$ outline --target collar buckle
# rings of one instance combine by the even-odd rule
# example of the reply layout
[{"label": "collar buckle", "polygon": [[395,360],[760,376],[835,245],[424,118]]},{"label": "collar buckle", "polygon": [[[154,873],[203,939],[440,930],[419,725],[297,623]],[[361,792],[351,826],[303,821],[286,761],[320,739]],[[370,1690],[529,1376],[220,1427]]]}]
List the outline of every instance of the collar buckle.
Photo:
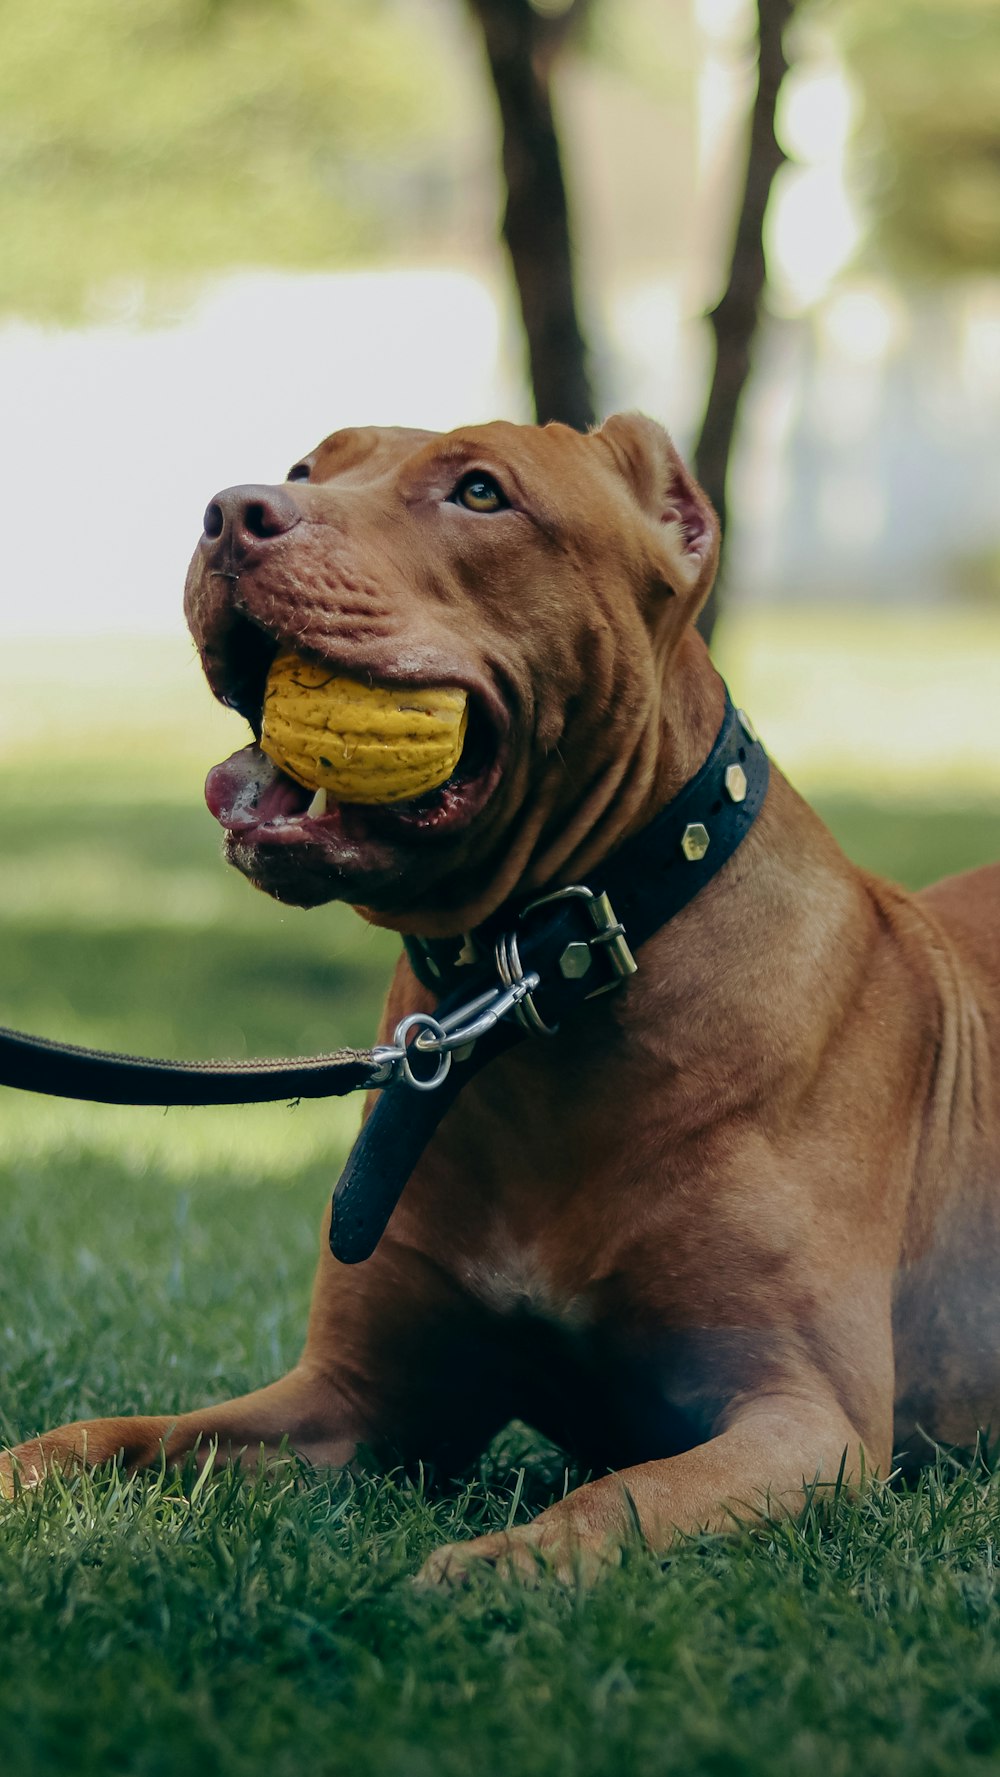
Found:
[{"label": "collar buckle", "polygon": [[[638,972],[638,964],[627,941],[624,925],[618,920],[607,892],[590,895],[586,906],[596,929],[595,935],[590,941],[590,948],[599,948],[611,968],[612,979],[588,993],[587,998],[593,998],[611,990]],[[565,951],[559,965],[564,972]]]},{"label": "collar buckle", "polygon": [[[584,905],[593,928],[593,935],[566,940],[556,962],[565,981],[579,980],[589,973],[595,952],[603,955],[612,974],[583,997],[592,999],[616,987],[637,971],[637,964],[606,892],[596,894],[585,885],[572,885],[536,899],[524,908],[514,928],[497,938],[493,955],[500,982],[439,1019],[427,1013],[410,1014],[397,1025],[392,1044],[378,1046],[373,1053],[377,1070],[368,1083],[380,1086],[401,1075],[416,1091],[432,1091],[442,1084],[450,1070],[452,1059],[465,1060],[477,1041],[512,1014],[527,1031],[552,1036],[559,1027],[544,1020],[533,998],[542,983],[538,969],[524,967],[518,947],[518,929],[529,915],[553,903],[577,899]],[[429,1074],[414,1069],[412,1050],[434,1062]]]},{"label": "collar buckle", "polygon": [[[583,979],[592,967],[595,952],[600,952],[610,968],[611,977],[590,990],[584,997],[592,999],[612,990],[637,972],[638,965],[626,939],[625,928],[618,919],[607,892],[596,893],[584,884],[564,887],[529,902],[518,917],[517,926],[521,927],[530,914],[555,903],[577,900],[583,903],[594,929],[593,935],[568,940],[557,958],[559,971],[566,981]],[[495,961],[501,979],[508,988],[524,978],[515,930],[499,937],[495,947]],[[546,1022],[539,1013],[532,992],[526,992],[517,1006],[515,1015],[525,1028],[541,1034],[554,1035],[559,1027]]]}]

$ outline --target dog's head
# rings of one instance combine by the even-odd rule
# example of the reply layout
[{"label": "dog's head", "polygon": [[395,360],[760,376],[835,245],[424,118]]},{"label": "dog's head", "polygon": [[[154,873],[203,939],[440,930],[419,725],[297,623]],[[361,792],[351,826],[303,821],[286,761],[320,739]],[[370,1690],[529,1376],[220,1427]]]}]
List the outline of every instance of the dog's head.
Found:
[{"label": "dog's head", "polygon": [[229,860],[277,899],[304,906],[344,898],[381,924],[434,936],[469,929],[520,887],[537,888],[615,843],[650,791],[662,742],[662,706],[670,659],[711,585],[719,550],[716,517],[661,428],[639,415],[616,416],[588,437],[556,424],[540,428],[499,422],[438,434],[398,429],[352,429],[335,433],[292,469],[285,485],[229,488],[212,500],[186,582],[186,612],[213,692],[245,716],[259,738],[265,676],[278,649],[288,649],[370,685],[459,687],[468,693],[469,724],[459,765],[444,785],[411,802],[377,806],[330,803],[318,819],[306,814],[311,797],[252,745],[212,771],[206,789],[209,805],[226,830]]}]

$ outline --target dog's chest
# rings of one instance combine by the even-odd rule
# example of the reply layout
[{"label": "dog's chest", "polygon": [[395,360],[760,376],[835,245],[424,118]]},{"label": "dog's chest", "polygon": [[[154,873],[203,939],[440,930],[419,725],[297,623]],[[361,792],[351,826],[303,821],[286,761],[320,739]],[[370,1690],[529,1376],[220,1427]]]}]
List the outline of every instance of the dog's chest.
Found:
[{"label": "dog's chest", "polygon": [[680,1381],[670,1353],[670,1340],[655,1336],[637,1312],[638,1303],[624,1301],[618,1287],[613,1288],[614,1301],[609,1300],[608,1280],[568,1281],[547,1261],[544,1247],[508,1241],[463,1268],[464,1287],[484,1312],[484,1347],[491,1352],[510,1390],[506,1400],[512,1413],[576,1455],[588,1466],[618,1466],[650,1456],[669,1456],[692,1446],[706,1431],[699,1408]]},{"label": "dog's chest", "polygon": [[[423,1168],[427,1189],[424,1229],[448,1230],[448,1265],[465,1296],[501,1320],[532,1318],[567,1335],[598,1335],[603,1325],[634,1319],[662,1289],[650,1279],[648,1261],[637,1268],[632,1262],[636,1221],[656,1166],[638,1116],[620,1091],[612,1107],[602,1081],[570,1067],[574,1090],[531,1093],[508,1089],[499,1069],[485,1091],[473,1089],[456,1106]],[[669,1197],[669,1180],[661,1179],[661,1195]],[[523,1084],[510,1069],[512,1087]]]},{"label": "dog's chest", "polygon": [[496,1233],[480,1255],[466,1259],[459,1269],[464,1289],[488,1312],[503,1319],[526,1316],[569,1333],[579,1332],[593,1324],[593,1304],[589,1287],[576,1278],[560,1277],[542,1247],[537,1243],[518,1240],[512,1233]]}]

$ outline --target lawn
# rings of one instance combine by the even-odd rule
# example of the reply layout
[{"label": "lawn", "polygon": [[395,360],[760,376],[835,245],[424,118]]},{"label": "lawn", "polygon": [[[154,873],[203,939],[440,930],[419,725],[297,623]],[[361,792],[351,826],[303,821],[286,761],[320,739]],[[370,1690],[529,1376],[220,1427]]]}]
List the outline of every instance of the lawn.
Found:
[{"label": "lawn", "polygon": [[[917,1489],[813,1505],[799,1523],[685,1545],[664,1564],[639,1551],[589,1596],[549,1584],[529,1595],[493,1576],[458,1598],[416,1593],[409,1579],[436,1542],[522,1518],[564,1487],[563,1459],[514,1426],[466,1482],[307,1473],[292,1463],[273,1473],[78,1477],[0,1509],[0,1765],[2,1777],[65,1773],[348,1773],[385,1777],[648,1772],[940,1774],[1000,1769],[1000,1626],[995,1573],[1000,1477],[945,1457]],[[0,1020],[79,1041],[187,1055],[301,1052],[369,1038],[394,946],[341,909],[285,913],[224,870],[198,788],[205,765],[242,742],[236,718],[211,710],[183,648],[49,650],[43,674],[27,649],[9,653],[0,673]],[[350,1104],[165,1113],[67,1105],[5,1093],[0,1104],[0,1441],[98,1411],[174,1410],[264,1382],[294,1359],[301,1341],[320,1214],[357,1116]],[[1000,855],[1000,767],[976,738],[995,727],[996,641],[980,620],[913,622],[902,648],[887,619],[736,626],[723,643],[733,687],[856,859],[911,884]]]}]

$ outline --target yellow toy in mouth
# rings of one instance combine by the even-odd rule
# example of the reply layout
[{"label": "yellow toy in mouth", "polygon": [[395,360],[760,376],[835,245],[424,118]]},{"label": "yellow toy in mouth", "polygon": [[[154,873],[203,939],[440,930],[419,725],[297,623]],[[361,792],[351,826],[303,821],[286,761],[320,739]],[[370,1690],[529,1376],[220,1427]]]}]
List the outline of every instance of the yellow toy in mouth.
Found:
[{"label": "yellow toy in mouth", "polygon": [[285,772],[305,788],[328,791],[338,802],[387,805],[417,797],[443,784],[457,767],[464,741],[468,715],[468,693],[455,687],[402,687],[368,686],[285,652],[274,659],[265,687],[261,741],[262,750]]}]

